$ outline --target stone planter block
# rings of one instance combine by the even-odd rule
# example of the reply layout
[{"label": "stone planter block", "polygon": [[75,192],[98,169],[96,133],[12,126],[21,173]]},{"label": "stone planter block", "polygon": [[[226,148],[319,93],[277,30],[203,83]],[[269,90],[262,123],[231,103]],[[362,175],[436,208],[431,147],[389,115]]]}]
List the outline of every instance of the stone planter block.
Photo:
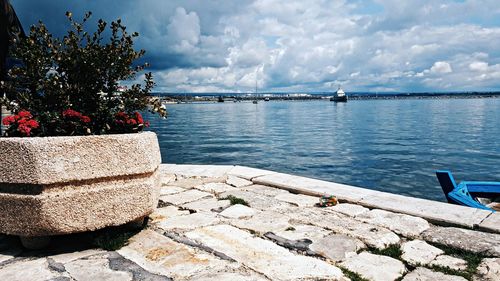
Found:
[{"label": "stone planter block", "polygon": [[32,138],[0,138],[0,233],[30,237],[55,235],[95,230],[109,226],[121,225],[146,216],[153,212],[158,202],[160,187],[160,176],[158,168],[161,162],[159,147],[156,135],[150,131],[136,134],[92,136]]}]

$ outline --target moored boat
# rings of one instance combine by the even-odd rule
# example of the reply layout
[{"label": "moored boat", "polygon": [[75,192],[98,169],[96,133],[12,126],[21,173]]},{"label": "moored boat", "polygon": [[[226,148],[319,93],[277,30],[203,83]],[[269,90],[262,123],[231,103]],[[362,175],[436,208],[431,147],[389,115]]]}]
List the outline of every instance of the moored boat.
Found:
[{"label": "moored boat", "polygon": [[493,211],[500,211],[500,182],[463,181],[457,185],[451,173],[452,172],[441,170],[436,171],[436,175],[448,202],[454,204],[455,204]]},{"label": "moored boat", "polygon": [[335,94],[330,99],[330,101],[339,102],[347,102],[348,98],[347,96],[341,87],[339,87]]}]

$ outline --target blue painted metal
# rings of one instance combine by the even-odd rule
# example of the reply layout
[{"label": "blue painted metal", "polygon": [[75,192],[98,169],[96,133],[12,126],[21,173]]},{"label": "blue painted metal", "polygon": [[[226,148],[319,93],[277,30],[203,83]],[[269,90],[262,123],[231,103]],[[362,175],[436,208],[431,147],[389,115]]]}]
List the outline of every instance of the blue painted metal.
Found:
[{"label": "blue painted metal", "polygon": [[463,181],[457,185],[451,173],[452,172],[441,170],[436,171],[436,175],[440,183],[444,193],[449,203],[467,206],[491,211],[495,212],[496,211],[478,202],[475,198],[479,197],[492,198],[500,197],[500,182],[491,182],[469,181]]}]

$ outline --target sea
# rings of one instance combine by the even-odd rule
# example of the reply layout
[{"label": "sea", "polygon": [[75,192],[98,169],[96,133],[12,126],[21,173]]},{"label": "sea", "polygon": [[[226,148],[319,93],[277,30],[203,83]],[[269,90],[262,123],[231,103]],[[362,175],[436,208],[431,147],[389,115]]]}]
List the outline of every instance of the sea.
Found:
[{"label": "sea", "polygon": [[158,134],[163,163],[241,165],[298,175],[382,191],[440,201],[445,199],[435,175],[437,169],[451,170],[457,181],[465,180],[500,181],[500,98],[467,98],[462,99],[400,99],[378,100],[353,100],[346,103],[336,103],[325,100],[303,101],[259,101],[258,105],[251,102],[193,103],[167,105],[168,118],[163,119],[153,115],[146,115],[151,124],[150,129]]}]

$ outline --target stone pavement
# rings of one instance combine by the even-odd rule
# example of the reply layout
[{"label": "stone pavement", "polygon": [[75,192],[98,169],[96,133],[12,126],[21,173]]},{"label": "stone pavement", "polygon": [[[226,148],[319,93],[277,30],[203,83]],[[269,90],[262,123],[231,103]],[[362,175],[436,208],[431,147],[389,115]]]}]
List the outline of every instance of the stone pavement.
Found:
[{"label": "stone pavement", "polygon": [[[79,235],[73,235],[54,239],[51,248],[41,251],[28,251],[21,248],[16,237],[0,236],[0,280],[173,280],[426,280],[500,280],[500,234],[494,233],[497,226],[480,227],[481,222],[468,215],[476,213],[486,219],[492,215],[466,209],[466,224],[456,223],[458,212],[454,206],[437,202],[429,203],[430,208],[441,213],[431,215],[425,208],[425,200],[418,199],[419,206],[397,206],[394,202],[382,203],[368,198],[370,194],[383,201],[384,194],[352,187],[352,194],[347,193],[346,186],[245,167],[229,166],[162,165],[162,188],[159,207],[150,217],[147,227],[129,239],[128,244],[117,251],[108,251],[79,245]],[[341,203],[335,207],[321,208],[316,205],[319,193],[338,196]],[[395,198],[400,202],[416,200],[387,195],[388,201]],[[482,230],[468,229],[469,224]]]}]

